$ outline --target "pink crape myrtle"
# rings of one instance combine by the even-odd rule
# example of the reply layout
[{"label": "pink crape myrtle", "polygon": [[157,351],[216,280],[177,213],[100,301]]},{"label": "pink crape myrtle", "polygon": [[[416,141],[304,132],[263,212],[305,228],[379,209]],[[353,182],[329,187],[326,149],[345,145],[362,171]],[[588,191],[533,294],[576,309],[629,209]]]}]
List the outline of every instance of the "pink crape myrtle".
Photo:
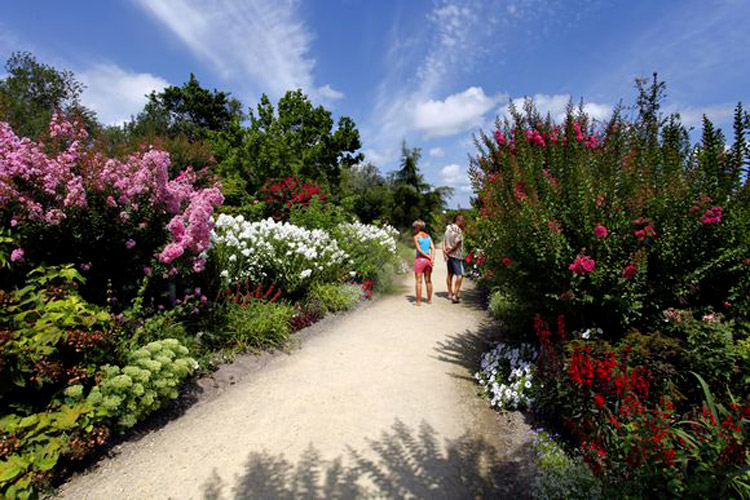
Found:
[{"label": "pink crape myrtle", "polygon": [[[198,256],[210,247],[211,219],[214,209],[224,203],[219,185],[202,188],[196,185],[197,176],[189,167],[173,179],[169,178],[170,157],[167,152],[151,147],[129,155],[125,159],[109,158],[95,150],[87,140],[88,136],[80,121],[69,121],[63,114],[55,113],[49,126],[49,143],[37,142],[16,135],[9,124],[0,122],[0,210],[10,213],[12,227],[27,221],[57,225],[66,219],[72,210],[85,210],[94,199],[102,199],[107,208],[118,212],[118,219],[125,229],[139,221],[139,227],[146,227],[145,219],[171,219],[167,225],[171,240],[158,255],[160,261],[168,265],[183,257],[190,258],[192,263],[198,259],[194,269],[203,269],[203,262]],[[127,243],[128,248],[136,247],[136,239],[130,238]]]}]

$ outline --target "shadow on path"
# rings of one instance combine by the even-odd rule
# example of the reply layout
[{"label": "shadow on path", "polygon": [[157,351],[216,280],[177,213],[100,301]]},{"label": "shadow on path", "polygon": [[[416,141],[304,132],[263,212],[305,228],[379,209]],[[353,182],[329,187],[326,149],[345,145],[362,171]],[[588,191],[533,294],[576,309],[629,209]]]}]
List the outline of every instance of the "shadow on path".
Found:
[{"label": "shadow on path", "polygon": [[332,461],[325,461],[311,443],[295,466],[282,455],[274,455],[266,451],[249,453],[243,476],[236,479],[236,484],[229,489],[215,469],[202,486],[202,494],[205,499],[247,498],[296,499],[380,497],[395,498],[411,497],[437,499],[474,498],[527,498],[530,466],[530,455],[524,447],[511,455],[501,456],[495,448],[484,440],[467,434],[456,440],[445,439],[442,445],[435,429],[424,421],[415,431],[397,420],[389,430],[382,433],[378,440],[370,440],[368,449],[360,451],[349,448],[347,462],[340,456]]}]

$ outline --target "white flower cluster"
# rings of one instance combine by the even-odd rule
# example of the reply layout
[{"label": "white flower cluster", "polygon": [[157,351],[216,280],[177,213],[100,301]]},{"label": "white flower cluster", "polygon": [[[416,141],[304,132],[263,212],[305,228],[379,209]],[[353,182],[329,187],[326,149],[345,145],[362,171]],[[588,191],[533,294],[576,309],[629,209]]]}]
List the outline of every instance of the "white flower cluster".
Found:
[{"label": "white flower cluster", "polygon": [[344,223],[339,226],[339,230],[343,238],[349,239],[354,243],[358,245],[376,245],[381,247],[391,253],[396,253],[396,239],[398,236],[398,231],[394,228],[388,225],[382,226],[378,226],[371,224],[365,224],[358,222],[352,223]]},{"label": "white flower cluster", "polygon": [[578,338],[585,340],[589,340],[594,332],[600,336],[603,335],[603,330],[600,328],[588,328],[579,332],[573,332],[572,336]]},{"label": "white flower cluster", "polygon": [[218,262],[222,267],[221,276],[227,284],[241,282],[247,279],[254,283],[272,281],[288,292],[294,291],[315,280],[324,281],[334,281],[347,270],[345,266],[349,259],[348,255],[340,249],[337,243],[325,230],[310,230],[283,222],[277,222],[271,219],[255,222],[246,221],[242,215],[236,217],[220,214],[212,233],[212,238]]},{"label": "white flower cluster", "polygon": [[480,370],[474,375],[482,389],[483,396],[490,400],[491,405],[501,411],[506,410],[513,410],[529,408],[533,403],[533,395],[535,391],[534,378],[536,367],[535,363],[538,353],[531,345],[525,343],[515,348],[501,344],[483,355]]}]

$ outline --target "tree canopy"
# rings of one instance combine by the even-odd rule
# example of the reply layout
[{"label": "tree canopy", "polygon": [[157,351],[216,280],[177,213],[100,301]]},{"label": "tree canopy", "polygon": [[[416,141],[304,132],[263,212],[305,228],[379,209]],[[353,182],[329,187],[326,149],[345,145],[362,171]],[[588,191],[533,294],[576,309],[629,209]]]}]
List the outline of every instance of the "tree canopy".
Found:
[{"label": "tree canopy", "polygon": [[80,97],[85,87],[77,80],[72,72],[67,70],[59,70],[51,66],[38,62],[32,54],[27,52],[16,52],[11,55],[5,66],[7,76],[0,81],[0,121],[8,122],[19,135],[29,137],[38,137],[47,127],[53,113],[57,110],[70,114],[81,114],[86,124],[91,125],[96,122],[94,113],[80,105]]}]

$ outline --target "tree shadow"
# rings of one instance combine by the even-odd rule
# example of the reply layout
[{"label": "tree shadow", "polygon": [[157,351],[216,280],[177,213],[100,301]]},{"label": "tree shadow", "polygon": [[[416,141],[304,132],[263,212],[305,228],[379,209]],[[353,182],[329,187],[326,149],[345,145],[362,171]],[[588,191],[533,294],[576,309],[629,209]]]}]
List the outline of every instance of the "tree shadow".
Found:
[{"label": "tree shadow", "polygon": [[[479,368],[481,355],[502,339],[502,332],[494,322],[488,321],[475,330],[469,330],[448,336],[446,340],[439,341],[434,348],[437,354],[436,359],[459,366],[467,370],[468,374],[472,375]],[[474,378],[469,376],[464,377],[452,374],[461,378]]]},{"label": "tree shadow", "polygon": [[466,434],[455,440],[445,439],[442,445],[434,428],[424,421],[415,431],[396,419],[389,430],[383,432],[379,439],[369,441],[367,448],[360,451],[348,448],[348,461],[341,456],[331,461],[323,460],[318,450],[311,444],[302,455],[296,466],[281,455],[274,455],[266,451],[249,453],[244,473],[229,491],[215,469],[201,488],[204,499],[247,498],[288,499],[347,498],[371,497],[448,499],[461,498],[528,498],[533,462],[528,449],[523,447],[504,457],[490,444],[481,438]]}]

